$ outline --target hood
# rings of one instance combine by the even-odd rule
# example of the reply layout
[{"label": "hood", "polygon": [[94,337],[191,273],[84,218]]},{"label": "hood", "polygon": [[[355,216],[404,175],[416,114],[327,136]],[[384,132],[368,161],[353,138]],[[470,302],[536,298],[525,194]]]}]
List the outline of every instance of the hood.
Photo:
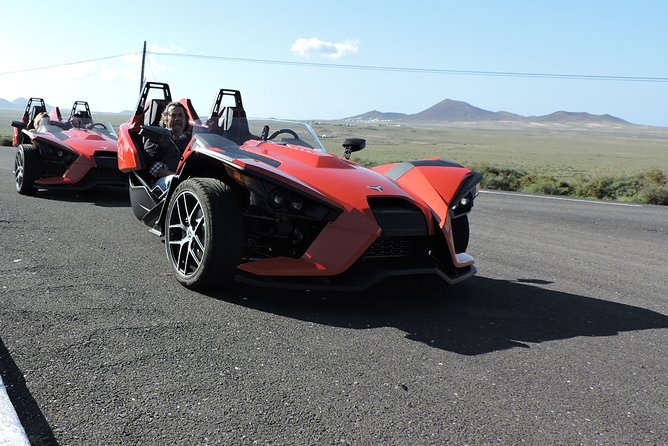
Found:
[{"label": "hood", "polygon": [[63,146],[81,155],[92,157],[95,152],[102,151],[117,152],[117,140],[91,131],[76,129],[71,129],[57,133],[34,133],[30,136],[37,141],[47,142],[56,145]]}]

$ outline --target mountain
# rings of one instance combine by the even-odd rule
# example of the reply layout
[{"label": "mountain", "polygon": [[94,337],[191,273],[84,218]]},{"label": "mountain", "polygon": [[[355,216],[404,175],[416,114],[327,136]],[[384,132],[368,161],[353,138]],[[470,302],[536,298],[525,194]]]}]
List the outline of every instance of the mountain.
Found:
[{"label": "mountain", "polygon": [[[383,112],[374,110],[358,115],[346,118],[343,120],[354,121],[375,122],[379,121],[388,122],[468,122],[491,121],[508,121],[561,124],[573,124],[577,123],[619,125],[632,125],[623,119],[608,114],[596,115],[584,112],[575,112],[559,111],[543,116],[524,116],[504,111],[494,112],[479,108],[462,101],[446,99],[416,114],[409,114],[394,112]],[[24,110],[28,100],[24,98],[18,98],[12,101],[0,98],[0,110]],[[132,115],[135,111],[125,110],[118,114],[127,115]],[[47,103],[47,109],[52,108]]]},{"label": "mountain", "polygon": [[451,122],[470,121],[493,120],[498,120],[496,113],[473,106],[465,102],[446,99],[419,113],[408,116],[406,120],[413,121],[440,121]]},{"label": "mountain", "polygon": [[375,110],[359,115],[354,116],[348,119],[352,120],[367,121],[393,121],[400,120],[404,119],[407,115],[403,113],[383,112]]},{"label": "mountain", "polygon": [[468,122],[491,121],[507,121],[563,124],[568,123],[581,123],[618,124],[631,125],[627,121],[607,114],[601,115],[596,115],[584,112],[573,112],[559,111],[543,116],[524,116],[505,111],[494,112],[479,108],[462,101],[446,99],[416,114],[386,113],[375,110],[370,112],[348,118],[344,120],[363,121],[394,121],[417,122]]},{"label": "mountain", "polygon": [[565,123],[604,123],[629,124],[629,122],[617,117],[612,116],[608,114],[600,115],[595,115],[584,112],[574,112],[558,111],[548,115],[542,116],[535,116],[527,117],[527,120],[534,122]]},{"label": "mountain", "polygon": [[0,109],[11,110],[23,110],[27,103],[27,99],[23,98],[18,98],[11,102],[7,100],[0,98]]}]

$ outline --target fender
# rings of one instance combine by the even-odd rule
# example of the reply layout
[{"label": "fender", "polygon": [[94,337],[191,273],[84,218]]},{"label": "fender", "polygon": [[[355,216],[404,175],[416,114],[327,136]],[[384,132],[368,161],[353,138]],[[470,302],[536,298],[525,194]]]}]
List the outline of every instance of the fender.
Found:
[{"label": "fender", "polygon": [[[405,190],[418,197],[422,198],[434,212],[439,225],[443,228],[447,219],[449,207],[453,204],[467,178],[473,175],[478,176],[480,175],[456,163],[438,159],[427,159],[418,161],[405,162],[378,166],[371,169],[383,174],[397,183]],[[481,178],[472,184],[467,181],[468,189],[475,187]]]},{"label": "fender", "polygon": [[120,124],[117,147],[118,159],[118,166],[121,171],[125,173],[143,169],[143,159],[139,149],[135,146],[135,142],[132,137],[132,133],[138,133],[141,125],[140,120],[144,119],[139,115],[135,115],[129,123]]}]

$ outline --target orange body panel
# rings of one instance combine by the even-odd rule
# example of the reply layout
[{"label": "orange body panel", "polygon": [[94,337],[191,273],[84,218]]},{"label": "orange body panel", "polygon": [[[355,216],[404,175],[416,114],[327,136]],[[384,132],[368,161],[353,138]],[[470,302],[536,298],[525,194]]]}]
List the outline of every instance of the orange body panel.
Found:
[{"label": "orange body panel", "polygon": [[138,116],[134,116],[130,123],[125,123],[120,126],[119,130],[117,150],[118,156],[118,165],[120,170],[125,173],[142,169],[142,161],[139,153],[132,140],[130,133],[138,131],[140,124]]}]

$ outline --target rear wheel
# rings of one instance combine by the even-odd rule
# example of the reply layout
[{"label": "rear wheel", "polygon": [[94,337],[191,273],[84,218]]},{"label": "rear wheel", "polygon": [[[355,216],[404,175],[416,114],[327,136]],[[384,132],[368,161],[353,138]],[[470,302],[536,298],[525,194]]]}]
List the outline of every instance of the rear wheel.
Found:
[{"label": "rear wheel", "polygon": [[31,195],[35,193],[34,182],[39,176],[40,161],[37,147],[31,144],[20,144],[17,148],[14,167],[15,182],[15,186],[18,193],[24,195]]},{"label": "rear wheel", "polygon": [[451,223],[454,242],[455,250],[456,253],[461,253],[465,252],[468,246],[469,238],[469,233],[470,231],[468,217],[466,214],[457,218],[452,219]]},{"label": "rear wheel", "polygon": [[231,279],[241,259],[244,242],[244,235],[242,215],[236,198],[230,189],[221,181],[209,178],[193,178],[185,181],[178,186],[169,202],[165,222],[165,243],[167,256],[179,282],[188,288],[199,290],[222,286],[225,282]]}]

